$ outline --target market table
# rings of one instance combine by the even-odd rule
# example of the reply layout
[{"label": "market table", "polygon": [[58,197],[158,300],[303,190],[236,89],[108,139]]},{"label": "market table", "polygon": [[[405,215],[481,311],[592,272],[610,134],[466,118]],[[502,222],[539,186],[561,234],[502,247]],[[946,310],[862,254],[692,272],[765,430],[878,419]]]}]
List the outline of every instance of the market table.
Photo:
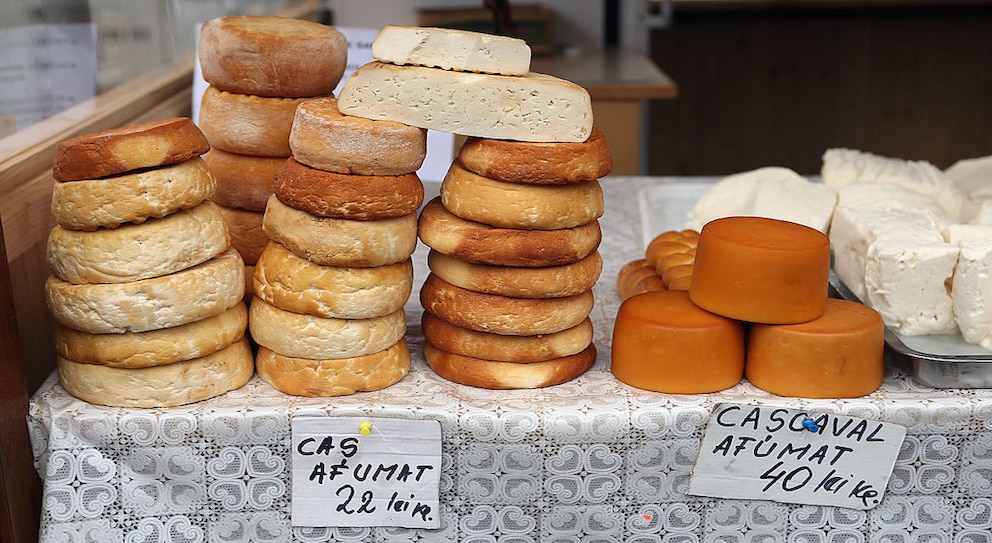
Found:
[{"label": "market table", "polygon": [[[890,365],[882,388],[868,397],[848,400],[811,400],[776,397],[744,382],[719,394],[675,395],[641,391],[614,380],[609,368],[612,322],[620,303],[613,288],[619,267],[644,253],[639,198],[641,189],[663,183],[714,182],[713,178],[606,177],[602,182],[606,199],[601,250],[605,263],[592,316],[599,357],[588,373],[568,383],[540,390],[490,391],[449,383],[433,373],[422,359],[417,292],[407,305],[413,367],[406,379],[382,391],[323,399],[286,396],[254,377],[245,387],[208,401],[172,409],[127,409],[96,406],[70,397],[52,376],[31,399],[29,422],[36,463],[45,484],[41,541],[161,542],[198,541],[638,541],[886,541],[992,542],[992,389],[932,389],[913,380],[897,364]],[[691,496],[685,494],[706,422],[714,406],[723,402],[786,407],[883,421],[905,426],[907,433],[881,503],[871,510]],[[437,420],[442,428],[441,528],[437,530],[394,528],[293,528],[290,524],[290,420],[309,415]],[[426,248],[421,244],[415,255],[415,285],[426,275]]]}]

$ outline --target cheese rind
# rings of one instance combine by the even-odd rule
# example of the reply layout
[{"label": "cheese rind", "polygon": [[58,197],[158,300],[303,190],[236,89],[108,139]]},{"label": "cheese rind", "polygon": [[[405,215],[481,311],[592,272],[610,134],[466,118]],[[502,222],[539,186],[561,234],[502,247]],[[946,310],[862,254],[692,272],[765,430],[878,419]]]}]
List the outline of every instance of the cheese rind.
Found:
[{"label": "cheese rind", "polygon": [[349,395],[359,391],[370,391],[383,389],[399,381],[409,373],[411,359],[408,345],[405,339],[400,339],[397,343],[382,351],[366,355],[340,359],[316,360],[284,356],[263,346],[259,347],[256,364],[259,377],[278,390],[287,394],[309,397],[325,397]]},{"label": "cheese rind", "polygon": [[342,113],[377,120],[391,120],[423,128],[475,137],[541,142],[585,142],[591,134],[593,119],[591,100],[587,91],[574,83],[548,75],[531,72],[524,76],[509,76],[450,71],[416,66],[400,66],[374,61],[362,66],[348,78],[338,97],[338,107]]},{"label": "cheese rind", "polygon": [[667,393],[690,394],[715,392],[736,385],[743,376],[745,327],[743,323],[708,312],[693,304],[685,291],[653,291],[633,296],[623,301],[616,316],[612,342],[611,372],[621,381],[637,388]]},{"label": "cheese rind", "polygon": [[748,332],[745,376],[755,386],[778,395],[811,398],[848,398],[866,395],[880,387],[884,374],[884,323],[878,312],[859,303],[837,299],[828,299],[822,317],[809,322],[789,325],[752,324]]},{"label": "cheese rind", "polygon": [[467,72],[480,72],[507,75],[524,75],[530,70],[531,48],[521,39],[462,30],[428,27],[386,25],[379,33],[372,44],[372,55],[376,60],[401,65],[415,65]]}]

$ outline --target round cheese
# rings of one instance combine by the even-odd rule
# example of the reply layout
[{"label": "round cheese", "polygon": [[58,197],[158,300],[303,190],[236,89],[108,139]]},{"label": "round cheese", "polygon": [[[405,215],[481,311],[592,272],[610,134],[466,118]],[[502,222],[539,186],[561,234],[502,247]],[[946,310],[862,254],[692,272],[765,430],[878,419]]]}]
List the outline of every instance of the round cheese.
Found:
[{"label": "round cheese", "polygon": [[140,123],[78,136],[61,141],[55,147],[52,170],[53,178],[57,181],[70,181],[94,179],[147,168],[152,168],[179,163],[198,157],[210,149],[209,141],[190,118],[178,117]]},{"label": "round cheese", "polygon": [[242,301],[245,289],[245,266],[239,254],[232,248],[214,258],[196,266],[169,275],[121,283],[74,285],[51,275],[45,283],[46,303],[58,324],[72,329],[95,334],[107,333],[140,332],[182,325],[216,315]]},{"label": "round cheese", "polygon": [[347,58],[347,41],[344,35],[334,27],[307,20],[271,16],[249,15],[220,17],[206,21],[201,27],[198,43],[198,57],[204,80],[220,89],[238,93],[277,97],[306,97],[329,93],[334,90],[344,73]]},{"label": "round cheese", "polygon": [[428,255],[428,265],[431,272],[450,284],[472,291],[521,298],[553,298],[577,295],[589,290],[594,286],[600,275],[603,264],[602,258],[597,251],[574,263],[558,266],[532,267],[497,266],[482,264],[475,264],[445,255],[432,249]]},{"label": "round cheese", "polygon": [[391,176],[416,172],[421,166],[426,156],[427,130],[391,120],[374,120],[361,117],[342,115],[337,106],[337,100],[330,96],[303,101],[297,109],[290,137],[290,146],[294,157],[301,163],[316,169],[343,174],[376,175]]},{"label": "round cheese", "polygon": [[589,316],[594,304],[594,298],[591,290],[577,295],[557,298],[516,298],[475,292],[452,285],[430,273],[421,288],[420,299],[423,308],[446,321],[461,327],[483,332],[511,335],[534,335],[555,333],[578,325]]},{"label": "round cheese", "polygon": [[752,322],[775,324],[797,323],[815,319],[823,313],[827,296],[830,265],[830,244],[826,235],[815,229],[795,223],[769,218],[740,216],[717,219],[706,224],[700,232],[689,294],[692,301],[704,309],[731,318]]},{"label": "round cheese", "polygon": [[55,346],[59,356],[82,364],[97,364],[118,368],[139,368],[164,365],[205,356],[230,345],[244,336],[247,329],[248,313],[246,304],[236,304],[229,309],[219,314],[202,320],[179,326],[144,332],[133,332],[98,334],[90,334],[58,326],[55,335]]},{"label": "round cheese", "polygon": [[262,228],[264,212],[221,206],[217,206],[230,234],[231,245],[242,257],[246,265],[254,265],[269,242],[269,238]]},{"label": "round cheese", "polygon": [[321,265],[360,267],[376,267],[404,261],[412,255],[416,247],[417,237],[417,213],[387,219],[363,221],[320,217],[289,207],[273,196],[269,201],[263,220],[262,227],[271,240],[281,243],[296,255]]},{"label": "round cheese", "polygon": [[530,230],[501,228],[459,218],[445,209],[439,196],[428,203],[421,212],[418,221],[418,235],[423,242],[436,251],[463,261],[485,264],[526,267],[555,266],[576,262],[589,255],[597,249],[602,239],[602,233],[598,220],[578,227],[553,230]]},{"label": "round cheese", "polygon": [[466,170],[456,161],[450,167],[441,185],[440,196],[444,207],[452,213],[464,219],[504,228],[550,230],[577,227],[599,219],[604,209],[603,193],[598,180],[562,185],[544,185],[508,183],[487,178]]},{"label": "round cheese", "polygon": [[313,359],[329,359],[348,358],[366,355],[384,350],[401,339],[406,331],[405,313],[402,309],[386,315],[364,319],[349,319],[327,318],[290,312],[270,304],[256,296],[251,301],[249,325],[253,340],[275,352],[290,357]]},{"label": "round cheese", "polygon": [[413,265],[411,259],[389,265],[374,267],[348,267],[319,265],[297,256],[280,244],[272,242],[263,252],[258,261],[252,281],[253,288],[256,295],[270,304],[292,312],[328,318],[351,319],[361,319],[383,316],[403,308],[410,296],[413,286]]},{"label": "round cheese", "polygon": [[591,319],[585,319],[578,325],[556,333],[525,336],[518,336],[481,332],[454,325],[425,311],[422,315],[421,324],[424,338],[433,345],[444,351],[460,355],[497,361],[527,363],[544,361],[578,354],[589,346],[593,339],[593,327]]},{"label": "round cheese", "polygon": [[250,343],[246,336],[225,348],[203,357],[171,364],[136,369],[118,368],[94,364],[83,364],[61,357],[57,358],[57,371],[60,383],[71,395],[93,404],[132,408],[174,407],[208,399],[238,388],[247,383],[254,373],[254,363]]},{"label": "round cheese", "polygon": [[604,135],[599,129],[594,127],[588,139],[580,143],[541,143],[471,137],[466,140],[460,149],[457,158],[464,168],[481,176],[503,182],[537,184],[564,184],[595,180],[605,176],[612,170],[612,158]]},{"label": "round cheese", "polygon": [[56,223],[64,228],[75,230],[90,231],[100,228],[113,228],[126,223],[140,223],[150,218],[162,217],[198,205],[215,193],[217,184],[209,168],[201,158],[195,157],[176,164],[143,170],[108,178],[55,183],[52,188],[51,212]]},{"label": "round cheese", "polygon": [[376,220],[398,217],[416,212],[424,200],[424,186],[417,174],[413,173],[398,175],[367,175],[335,173],[316,169],[302,164],[291,157],[278,172],[275,181],[275,194],[281,203],[317,216],[357,220]]},{"label": "round cheese", "polygon": [[348,395],[363,391],[373,391],[383,389],[398,382],[409,373],[411,362],[409,348],[405,339],[400,339],[397,343],[382,351],[358,357],[324,360],[314,360],[284,356],[263,346],[259,347],[256,362],[257,371],[260,378],[283,393],[307,397],[327,397]]},{"label": "round cheese", "polygon": [[289,137],[297,106],[305,99],[297,98],[266,97],[222,91],[209,85],[202,94],[198,123],[211,146],[235,154],[266,157],[287,157],[291,155]]},{"label": "round cheese", "polygon": [[659,392],[678,394],[696,394],[720,391],[736,385],[743,376],[745,356],[745,323],[707,312],[693,304],[685,291],[657,291],[637,295],[623,301],[616,316],[612,341],[611,371],[620,381],[637,388]]},{"label": "round cheese", "polygon": [[824,313],[818,318],[804,323],[786,325],[752,324],[749,328],[745,374],[749,382],[762,389],[783,396],[810,398],[852,398],[869,394],[881,386],[884,374],[884,321],[877,311],[858,303],[832,298],[827,300]]},{"label": "round cheese", "polygon": [[273,194],[276,173],[287,159],[280,156],[272,157],[244,155],[232,153],[217,148],[213,148],[202,157],[216,179],[217,188],[211,199],[222,206],[253,211],[264,211],[268,198]]},{"label": "round cheese", "polygon": [[425,341],[424,348],[424,356],[428,365],[440,376],[452,382],[480,388],[501,390],[506,389],[535,389],[561,384],[577,378],[592,366],[596,358],[596,347],[592,344],[578,354],[538,362],[524,363],[509,362],[464,356],[444,351]]},{"label": "round cheese", "polygon": [[50,231],[46,247],[46,258],[52,272],[61,279],[73,284],[94,283],[121,283],[166,275],[203,263],[230,248],[230,238],[227,227],[217,205],[208,200],[197,206],[159,219],[152,219],[140,224],[130,224],[111,229],[100,229],[93,231],[75,231],[56,226]]}]

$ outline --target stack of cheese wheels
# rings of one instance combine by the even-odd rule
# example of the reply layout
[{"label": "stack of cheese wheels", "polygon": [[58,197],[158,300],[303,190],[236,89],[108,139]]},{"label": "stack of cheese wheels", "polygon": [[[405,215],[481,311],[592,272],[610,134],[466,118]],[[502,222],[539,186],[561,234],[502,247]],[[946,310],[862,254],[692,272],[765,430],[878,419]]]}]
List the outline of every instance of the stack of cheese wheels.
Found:
[{"label": "stack of cheese wheels", "polygon": [[424,187],[416,173],[426,156],[426,130],[409,125],[341,115],[334,97],[321,97],[300,102],[290,135],[291,156],[276,173],[274,193],[267,202],[262,228],[270,240],[254,269],[250,325],[253,339],[260,345],[256,364],[260,377],[282,392],[305,396],[335,396],[384,388],[402,379],[410,370],[410,353],[405,338],[407,322],[404,308],[413,288],[412,255],[416,247],[416,213],[424,199]]},{"label": "stack of cheese wheels", "polygon": [[884,324],[879,313],[858,303],[828,298],[830,255],[829,239],[818,230],[792,222],[768,218],[734,216],[709,221],[698,235],[689,289],[642,293],[623,300],[614,326],[612,371],[620,380],[637,387],[664,392],[683,393],[715,392],[736,384],[744,375],[755,386],[779,395],[813,398],[839,398],[863,396],[880,387],[884,371]]},{"label": "stack of cheese wheels", "polygon": [[217,190],[212,198],[219,205],[231,232],[233,245],[240,253],[251,271],[268,240],[261,228],[262,217],[268,198],[272,195],[276,173],[290,155],[289,136],[297,105],[307,98],[331,94],[343,75],[346,64],[347,46],[345,36],[333,27],[310,21],[270,16],[226,16],[210,20],[202,25],[198,45],[198,56],[204,79],[209,85],[202,96],[198,124],[209,140],[212,149],[203,157],[217,179]]},{"label": "stack of cheese wheels", "polygon": [[45,285],[46,302],[58,325],[56,334],[57,370],[62,386],[73,395],[91,403],[129,407],[174,406],[206,399],[243,386],[254,373],[253,356],[245,333],[249,314],[242,300],[245,287],[244,262],[231,245],[228,229],[218,206],[209,199],[217,184],[200,156],[210,148],[205,137],[189,118],[174,118],[133,125],[75,137],[57,144],[53,164],[52,212],[56,222],[47,241],[47,259],[52,272]]},{"label": "stack of cheese wheels", "polygon": [[455,30],[388,26],[374,40],[371,53],[376,60],[359,68],[345,84],[338,102],[343,113],[374,119],[388,119],[468,137],[441,185],[440,196],[429,202],[419,215],[418,236],[431,249],[428,258],[430,273],[420,290],[425,359],[437,374],[453,382],[491,389],[534,388],[562,383],[583,374],[597,358],[589,316],[594,304],[592,289],[602,271],[602,260],[597,250],[601,237],[598,220],[603,211],[603,196],[598,180],[613,168],[603,133],[593,128],[591,104],[585,90],[567,81],[529,72],[530,50],[523,40]]}]

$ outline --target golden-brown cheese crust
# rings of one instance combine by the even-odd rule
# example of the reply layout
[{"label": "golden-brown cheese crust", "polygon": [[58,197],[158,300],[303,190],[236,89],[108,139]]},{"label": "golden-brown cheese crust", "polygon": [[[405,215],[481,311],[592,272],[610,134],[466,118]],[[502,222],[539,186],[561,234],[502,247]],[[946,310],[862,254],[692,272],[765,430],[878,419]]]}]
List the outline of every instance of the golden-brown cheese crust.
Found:
[{"label": "golden-brown cheese crust", "polygon": [[459,150],[458,159],[466,169],[479,175],[503,182],[537,184],[565,184],[596,180],[609,174],[613,166],[611,154],[604,135],[599,129],[594,127],[588,139],[581,143],[559,142],[555,143],[525,142],[469,137]]},{"label": "golden-brown cheese crust", "polygon": [[585,319],[578,325],[556,333],[525,336],[516,336],[481,332],[457,326],[426,312],[422,313],[421,325],[425,339],[440,349],[451,353],[492,360],[521,363],[539,362],[576,354],[587,348],[593,339],[593,325],[591,319]]},{"label": "golden-brown cheese crust", "polygon": [[230,208],[238,208],[253,211],[264,211],[268,198],[273,194],[276,173],[282,166],[286,159],[285,157],[263,157],[230,153],[218,148],[213,148],[202,157],[216,179],[217,188],[211,199],[221,205]]},{"label": "golden-brown cheese crust", "polygon": [[254,265],[269,242],[269,239],[261,227],[265,212],[219,206],[218,207],[230,234],[232,247],[239,252],[246,265]]},{"label": "golden-brown cheese crust", "polygon": [[550,298],[570,296],[580,294],[592,288],[599,278],[604,263],[598,251],[574,263],[557,266],[531,267],[498,266],[472,263],[447,256],[432,249],[428,255],[428,266],[433,273],[447,282],[459,287],[477,292],[522,298]]},{"label": "golden-brown cheese crust", "polygon": [[328,360],[314,360],[284,356],[264,347],[259,347],[256,364],[259,377],[278,390],[287,394],[308,397],[327,397],[349,395],[356,392],[380,390],[398,382],[409,373],[411,362],[409,348],[405,339],[400,340],[384,351],[358,357]]},{"label": "golden-brown cheese crust", "polygon": [[580,376],[594,364],[596,357],[595,344],[591,344],[579,354],[539,362],[527,363],[504,362],[464,356],[444,351],[425,341],[424,348],[424,356],[429,366],[440,376],[450,381],[474,387],[497,390],[508,389],[535,389],[564,383]]},{"label": "golden-brown cheese crust", "polygon": [[198,123],[212,146],[231,153],[253,156],[270,157],[287,157],[291,155],[289,137],[296,108],[306,98],[265,97],[227,92],[208,85],[201,99]]}]

